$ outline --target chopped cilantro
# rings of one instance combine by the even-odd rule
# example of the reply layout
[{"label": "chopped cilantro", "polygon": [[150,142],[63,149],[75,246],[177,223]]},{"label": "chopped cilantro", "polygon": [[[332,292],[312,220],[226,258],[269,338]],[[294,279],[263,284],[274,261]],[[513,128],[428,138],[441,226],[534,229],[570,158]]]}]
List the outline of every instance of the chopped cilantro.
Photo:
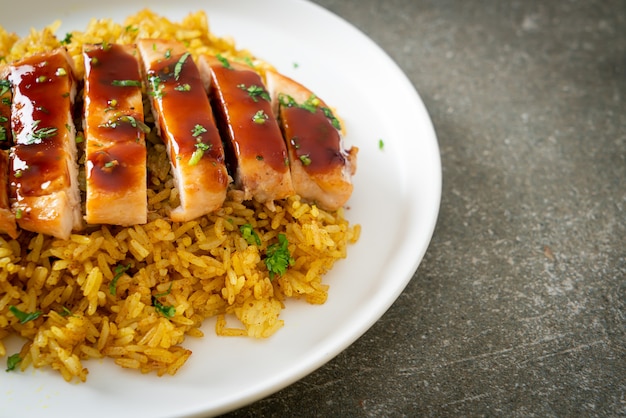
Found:
[{"label": "chopped cilantro", "polygon": [[310,165],[312,161],[311,160],[311,159],[308,154],[307,156],[306,154],[304,155],[299,156],[299,158],[303,165],[306,166]]},{"label": "chopped cilantro", "polygon": [[222,64],[222,66],[228,69],[232,69],[232,67],[228,60],[220,54],[217,54],[216,57],[218,61]]},{"label": "chopped cilantro", "polygon": [[202,134],[207,132],[207,129],[203,126],[199,124],[196,124],[192,130],[192,136],[197,138],[198,137]]},{"label": "chopped cilantro", "polygon": [[37,129],[40,122],[40,120],[36,120],[33,124],[33,132],[31,136],[27,142],[28,145],[35,143],[39,143],[43,140],[55,136],[57,133],[57,128],[52,127],[46,128],[41,128]]},{"label": "chopped cilantro", "polygon": [[198,164],[201,159],[203,156],[205,151],[207,151],[211,149],[211,144],[206,144],[201,142],[197,142],[195,145],[196,149],[192,154],[192,156],[191,156],[188,164],[193,166],[194,165]]},{"label": "chopped cilantro", "polygon": [[259,97],[268,101],[271,101],[269,94],[264,88],[260,86],[254,85],[247,86],[243,84],[236,85],[237,87],[243,90],[248,92],[249,96],[253,99],[254,102],[258,102]]},{"label": "chopped cilantro", "polygon": [[20,322],[22,324],[36,319],[43,313],[40,311],[36,311],[31,313],[27,313],[20,310],[16,307],[12,305],[8,308],[13,314]]},{"label": "chopped cilantro", "polygon": [[189,84],[185,83],[186,84],[178,85],[174,88],[177,91],[189,91],[191,90],[191,86]]},{"label": "chopped cilantro", "polygon": [[295,261],[291,255],[288,248],[288,240],[284,234],[278,234],[278,242],[271,245],[267,248],[266,253],[265,264],[270,274],[270,280],[273,280],[275,274],[282,275],[286,272],[287,268],[295,263]]},{"label": "chopped cilantro", "polygon": [[129,87],[127,86],[137,87],[141,87],[141,82],[138,80],[112,80],[111,85],[116,86]]},{"label": "chopped cilantro", "polygon": [[379,139],[378,143],[378,147],[381,151],[382,150],[384,149],[384,143],[383,139]]},{"label": "chopped cilantro", "polygon": [[21,363],[22,359],[20,356],[20,353],[15,353],[7,358],[7,365],[6,372],[8,372],[12,371],[16,369],[19,363]]},{"label": "chopped cilantro", "polygon": [[151,299],[153,305],[156,311],[167,318],[171,318],[175,316],[176,310],[174,306],[168,306],[164,305],[158,301],[158,298],[171,294],[172,284],[170,281],[170,285],[167,291],[153,295]]},{"label": "chopped cilantro", "polygon": [[122,276],[131,266],[131,264],[130,263],[125,266],[123,265],[117,265],[114,270],[114,276],[109,285],[109,291],[111,295],[115,295],[116,293],[116,288],[117,282]]},{"label": "chopped cilantro", "polygon": [[243,237],[249,245],[255,245],[259,246],[261,245],[261,241],[258,235],[250,223],[246,223],[240,227],[240,231]]},{"label": "chopped cilantro", "polygon": [[183,54],[175,65],[174,72],[174,76],[176,80],[178,80],[180,76],[181,70],[182,72],[182,67],[187,58],[191,55],[187,52]]},{"label": "chopped cilantro", "polygon": [[259,110],[253,115],[252,120],[257,124],[264,124],[269,118],[267,114],[262,110]]},{"label": "chopped cilantro", "polygon": [[7,79],[3,79],[1,80],[0,81],[0,96],[4,95],[6,93],[10,91],[11,85],[10,81]]},{"label": "chopped cilantro", "polygon": [[68,32],[67,34],[66,32],[64,39],[59,42],[63,45],[67,45],[71,42],[73,35],[73,34]]}]

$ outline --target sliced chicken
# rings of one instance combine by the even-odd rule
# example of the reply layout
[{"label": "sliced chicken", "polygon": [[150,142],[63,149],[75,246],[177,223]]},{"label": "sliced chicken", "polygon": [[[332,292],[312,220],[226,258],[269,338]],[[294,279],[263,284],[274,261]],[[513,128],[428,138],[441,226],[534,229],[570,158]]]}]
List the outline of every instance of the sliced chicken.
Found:
[{"label": "sliced chicken", "polygon": [[84,124],[86,159],[86,222],[92,224],[113,224],[126,226],[147,223],[147,179],[145,133],[150,130],[144,123],[141,75],[135,47],[129,45],[101,44],[99,45],[84,45],[83,50],[85,66],[84,91]]},{"label": "sliced chicken", "polygon": [[0,232],[8,235],[12,238],[16,238],[18,234],[16,222],[14,213],[11,211],[8,194],[8,181],[9,159],[7,151],[0,150]]},{"label": "sliced chicken", "polygon": [[7,149],[12,145],[11,118],[11,111],[12,93],[10,80],[8,78],[10,70],[10,66],[2,66],[0,69],[0,149]]},{"label": "sliced chicken", "polygon": [[296,193],[304,199],[317,203],[321,208],[332,211],[345,205],[353,191],[352,177],[355,173],[358,148],[354,147],[344,150],[339,121],[325,103],[304,86],[285,76],[269,70],[266,74],[268,89],[271,93],[273,106],[279,116],[279,121],[289,152],[292,179]]},{"label": "sliced chicken", "polygon": [[178,191],[180,196],[180,206],[170,212],[171,219],[176,222],[187,221],[211,212],[221,207],[225,199],[229,179],[225,163],[224,150],[213,116],[212,110],[196,65],[183,44],[175,41],[142,39],[137,45],[143,63],[143,67],[149,87],[149,93],[158,130],[166,145]]},{"label": "sliced chicken", "polygon": [[46,234],[63,239],[68,239],[73,230],[82,228],[82,218],[77,173],[75,131],[72,116],[72,108],[76,92],[74,62],[63,47],[54,51],[29,57],[11,65],[9,77],[13,90],[11,121],[15,144],[11,151],[9,177],[11,192],[15,199],[12,208],[19,226],[27,230]]},{"label": "sliced chicken", "polygon": [[243,190],[245,199],[254,199],[271,207],[274,200],[282,199],[295,194],[289,171],[289,161],[286,147],[276,120],[271,108],[270,98],[261,77],[251,68],[242,64],[227,61],[222,57],[202,56],[199,61],[199,68],[216,112],[217,124],[225,140],[228,164],[235,181],[235,186]]}]

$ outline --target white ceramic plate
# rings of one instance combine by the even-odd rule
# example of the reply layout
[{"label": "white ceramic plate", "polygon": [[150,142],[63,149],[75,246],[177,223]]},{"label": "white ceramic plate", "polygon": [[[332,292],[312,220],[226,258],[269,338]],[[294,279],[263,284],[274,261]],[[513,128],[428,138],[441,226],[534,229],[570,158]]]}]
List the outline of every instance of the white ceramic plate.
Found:
[{"label": "white ceramic plate", "polygon": [[[348,258],[338,263],[325,279],[331,286],[327,303],[319,307],[291,301],[284,312],[285,327],[268,340],[215,337],[211,320],[204,328],[205,339],[187,339],[185,345],[193,351],[191,358],[176,376],[159,377],[121,369],[109,361],[89,361],[86,365],[90,370],[86,384],[68,384],[55,371],[30,369],[23,373],[0,373],[0,407],[2,416],[123,417],[179,417],[216,415],[245,405],[279,390],[310,373],[337,355],[365,332],[392,304],[412,277],[428,246],[438,214],[441,186],[441,170],[437,140],[425,107],[407,78],[382,50],[354,27],[320,7],[300,0],[223,0],[147,0],[131,2],[124,0],[18,0],[13,7],[5,7],[0,17],[0,25],[23,36],[32,27],[39,29],[59,18],[63,23],[58,35],[62,37],[66,31],[85,28],[90,17],[110,17],[121,23],[126,16],[147,7],[177,21],[191,11],[206,9],[212,31],[221,36],[233,36],[239,46],[274,64],[279,70],[308,86],[341,114],[347,128],[347,144],[360,147],[355,189],[346,215],[352,223],[361,223],[363,231],[360,241],[349,249]],[[8,350],[19,349],[17,343]],[[379,149],[381,138],[385,148]]]}]

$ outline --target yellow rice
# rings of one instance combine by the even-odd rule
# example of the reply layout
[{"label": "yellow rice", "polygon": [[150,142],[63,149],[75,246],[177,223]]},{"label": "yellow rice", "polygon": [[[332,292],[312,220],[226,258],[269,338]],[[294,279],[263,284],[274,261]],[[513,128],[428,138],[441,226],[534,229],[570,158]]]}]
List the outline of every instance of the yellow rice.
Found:
[{"label": "yellow rice", "polygon": [[[284,326],[280,314],[288,298],[301,298],[314,305],[326,302],[328,287],[321,279],[336,261],[346,257],[347,246],[358,239],[360,226],[347,223],[342,210],[330,213],[302,201],[297,196],[277,203],[273,211],[255,202],[243,201],[240,191],[230,190],[222,210],[186,223],[172,223],[167,216],[170,209],[178,205],[164,145],[153,129],[147,140],[148,153],[149,215],[147,224],[133,227],[93,226],[65,241],[23,231],[16,240],[0,235],[0,357],[5,358],[18,353],[8,353],[3,342],[12,336],[20,336],[24,341],[17,370],[33,367],[49,367],[59,371],[65,380],[85,381],[88,372],[83,363],[85,359],[111,357],[118,366],[159,374],[175,374],[192,353],[182,345],[186,337],[203,337],[200,327],[205,319],[216,316],[216,335],[267,338]],[[261,73],[269,66],[245,51],[236,49],[232,40],[217,37],[210,33],[206,15],[201,12],[191,14],[177,24],[144,9],[121,24],[106,19],[90,21],[85,31],[74,31],[67,47],[82,75],[81,44],[86,43],[132,43],[139,37],[174,38],[185,42],[194,57],[204,53],[220,53],[230,59],[252,60]],[[56,22],[40,31],[33,30],[22,40],[0,27],[0,64],[59,47],[63,38],[54,35],[60,23]],[[270,278],[263,259],[267,247],[276,242],[279,233],[286,235],[294,262],[283,276]],[[251,224],[261,239],[261,246],[247,244],[239,229],[244,224]],[[38,318],[22,324],[10,310],[12,306],[23,312],[42,312]],[[156,294],[159,303],[176,310],[170,319],[156,311],[152,300]],[[112,295],[110,285],[117,275],[117,281]]]}]

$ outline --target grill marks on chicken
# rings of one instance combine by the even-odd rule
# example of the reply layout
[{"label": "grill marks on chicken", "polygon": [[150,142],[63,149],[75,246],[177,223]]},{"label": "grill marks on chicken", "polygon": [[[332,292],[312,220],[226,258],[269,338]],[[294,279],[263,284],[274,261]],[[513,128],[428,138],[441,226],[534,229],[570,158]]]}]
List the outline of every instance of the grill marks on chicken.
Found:
[{"label": "grill marks on chicken", "polygon": [[345,205],[352,192],[351,176],[355,173],[358,148],[344,149],[339,122],[324,102],[302,85],[272,70],[266,73],[266,84],[254,68],[216,56],[201,56],[196,64],[182,43],[160,39],[142,39],[134,46],[111,44],[84,45],[85,72],[82,116],[85,139],[85,216],[83,222],[78,177],[76,134],[72,114],[77,87],[72,59],[64,48],[30,57],[0,69],[0,232],[16,238],[20,228],[65,239],[85,224],[133,225],[147,222],[147,189],[146,136],[150,129],[144,122],[144,99],[147,95],[155,121],[155,127],[166,147],[181,205],[170,212],[171,221],[184,222],[215,211],[223,205],[229,185],[241,190],[245,199],[254,199],[272,208],[274,201],[296,194],[326,210],[335,210]]},{"label": "grill marks on chicken", "polygon": [[84,91],[84,115],[83,124],[85,137],[86,203],[86,221],[91,224],[113,224],[126,226],[147,223],[147,194],[145,133],[148,128],[144,123],[144,112],[142,100],[141,76],[135,48],[130,45],[85,45],[83,49],[85,68]]}]

